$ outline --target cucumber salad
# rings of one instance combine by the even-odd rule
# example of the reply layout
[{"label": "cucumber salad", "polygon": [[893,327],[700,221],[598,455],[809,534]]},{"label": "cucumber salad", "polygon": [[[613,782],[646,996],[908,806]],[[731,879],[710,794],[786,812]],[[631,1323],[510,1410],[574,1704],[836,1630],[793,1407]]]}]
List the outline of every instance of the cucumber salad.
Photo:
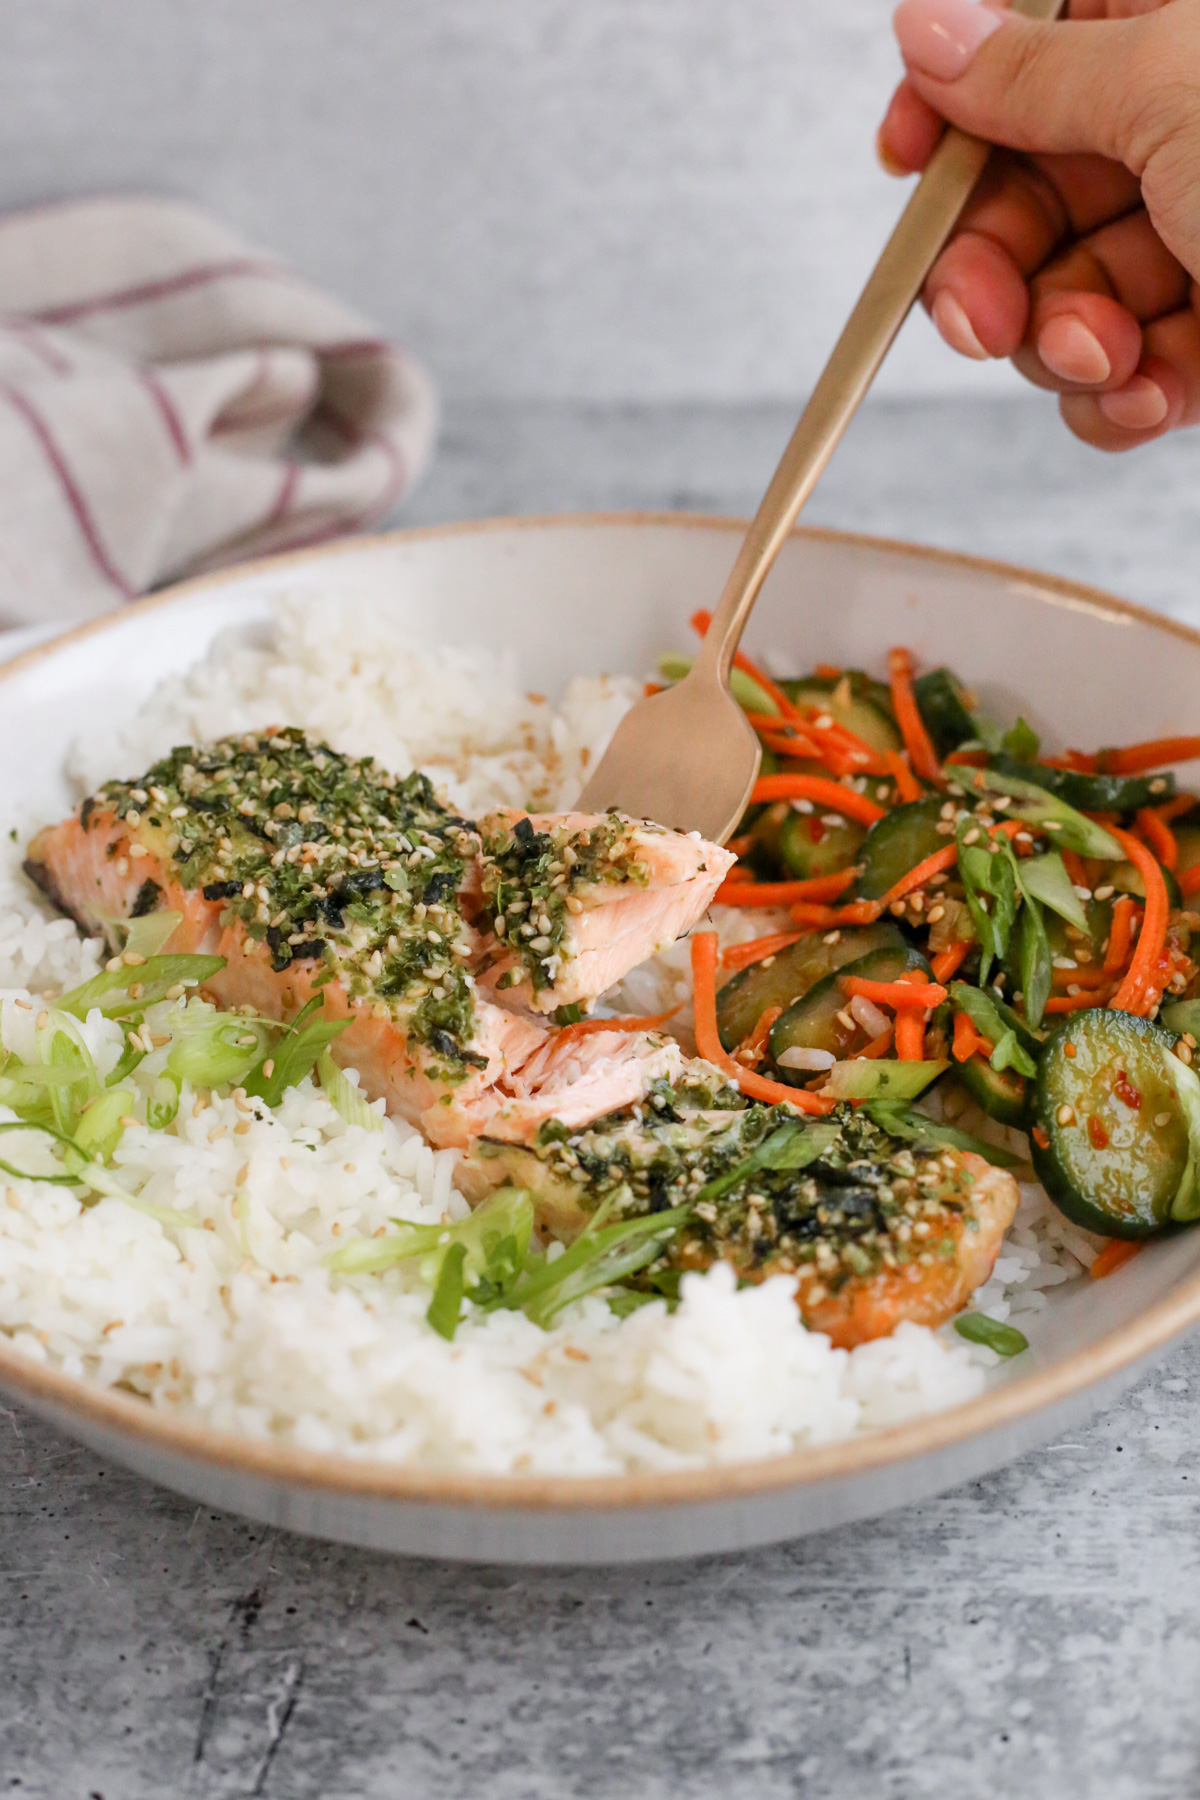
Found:
[{"label": "cucumber salad", "polygon": [[[1149,1235],[1200,1220],[1200,1082],[1192,1066],[1200,1033],[1200,962],[1191,955],[1200,926],[1200,797],[1178,788],[1172,766],[1200,758],[1200,735],[1049,755],[1023,717],[1004,726],[980,715],[975,698],[949,668],[918,670],[910,651],[892,649],[884,681],[857,669],[823,666],[800,678],[775,680],[742,655],[732,687],[762,741],[762,770],[732,845],[739,858],[716,900],[764,915],[763,933],[720,952],[715,939],[693,938],[697,1046],[758,1098],[819,1115],[848,1100],[894,1131],[921,1115],[954,1116],[953,1092],[965,1093],[992,1120],[1027,1134],[1031,1164],[1053,1201],[1073,1223],[1112,1240],[1093,1273],[1110,1273]],[[679,679],[690,662],[674,655],[660,664],[664,680]],[[999,1161],[994,1146],[971,1142],[971,1149]]]}]

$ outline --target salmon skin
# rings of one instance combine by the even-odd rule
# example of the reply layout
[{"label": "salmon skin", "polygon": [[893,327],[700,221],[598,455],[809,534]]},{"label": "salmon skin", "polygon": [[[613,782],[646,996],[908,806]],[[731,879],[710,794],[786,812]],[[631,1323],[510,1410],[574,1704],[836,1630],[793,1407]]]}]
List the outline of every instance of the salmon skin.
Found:
[{"label": "salmon skin", "polygon": [[[656,1036],[559,1042],[543,1014],[564,1004],[584,1006],[661,943],[664,932],[687,930],[704,911],[732,858],[718,847],[611,815],[526,819],[519,813],[490,820],[485,830],[442,805],[424,774],[398,778],[368,760],[344,757],[297,729],[280,728],[171,752],[138,780],[108,782],[66,821],[42,831],[29,847],[26,873],[86,931],[115,937],[118,923],[164,907],[183,916],[164,949],[222,956],[226,965],[203,990],[222,1006],[250,1005],[266,1016],[288,1021],[316,994],[330,1014],[354,1020],[331,1047],[339,1062],[358,1069],[365,1093],[417,1124],[436,1145],[467,1145],[480,1135],[531,1143],[549,1118],[572,1129],[640,1100],[653,1082],[680,1074],[683,1059],[675,1041]],[[605,949],[603,919],[623,920],[612,945]]]},{"label": "salmon skin", "polygon": [[778,1273],[794,1276],[803,1321],[844,1349],[890,1333],[904,1319],[936,1328],[960,1311],[991,1271],[1020,1197],[1013,1177],[969,1152],[899,1141],[845,1104],[827,1120],[804,1121],[784,1107],[747,1106],[731,1091],[698,1083],[693,1068],[683,1082],[652,1089],[646,1108],[572,1132],[547,1126],[537,1144],[521,1146],[483,1138],[469,1158],[468,1179],[477,1194],[500,1182],[513,1181],[533,1192],[541,1229],[570,1242],[601,1207],[608,1223],[685,1206],[690,1212],[657,1261],[633,1280],[650,1296],[676,1294],[681,1273],[726,1260],[744,1281],[758,1282]]}]

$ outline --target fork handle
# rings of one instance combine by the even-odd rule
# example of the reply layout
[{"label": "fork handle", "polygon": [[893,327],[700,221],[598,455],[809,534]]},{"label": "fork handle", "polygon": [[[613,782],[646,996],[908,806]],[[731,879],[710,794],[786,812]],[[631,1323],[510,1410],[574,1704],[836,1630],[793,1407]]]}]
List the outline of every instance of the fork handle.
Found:
[{"label": "fork handle", "polygon": [[[991,152],[991,145],[952,127],[946,131],[901,216],[814,389],[746,535],[703,643],[702,660],[715,664],[721,684],[726,685],[744,625],[783,544],[868,389],[979,180]],[[1066,0],[1013,0],[1012,11],[1048,21],[1058,16]]]}]

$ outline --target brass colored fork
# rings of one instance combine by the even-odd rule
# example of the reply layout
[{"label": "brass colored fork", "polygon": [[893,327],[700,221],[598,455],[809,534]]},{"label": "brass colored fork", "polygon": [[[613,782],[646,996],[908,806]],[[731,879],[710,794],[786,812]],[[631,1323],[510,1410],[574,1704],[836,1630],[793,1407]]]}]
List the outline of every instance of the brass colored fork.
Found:
[{"label": "brass colored fork", "polygon": [[[942,139],[889,240],[822,373],[749,528],[691,672],[676,685],[637,704],[625,717],[580,799],[581,809],[595,811],[615,809],[722,842],[733,832],[748,803],[762,758],[758,738],[730,693],[728,676],[748,616],[784,541],[875,376],[984,169],[991,145],[951,128]],[[1013,10],[1044,20],[1057,17],[1064,0],[1014,0]]]}]

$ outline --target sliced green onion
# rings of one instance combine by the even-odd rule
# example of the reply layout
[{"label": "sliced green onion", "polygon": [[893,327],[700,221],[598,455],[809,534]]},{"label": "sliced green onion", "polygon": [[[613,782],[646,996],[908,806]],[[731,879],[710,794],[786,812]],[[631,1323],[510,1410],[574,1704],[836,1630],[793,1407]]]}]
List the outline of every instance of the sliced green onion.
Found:
[{"label": "sliced green onion", "polygon": [[155,1081],[147,1101],[147,1123],[150,1129],[158,1131],[165,1130],[174,1122],[179,1110],[181,1082],[179,1077],[167,1069]]},{"label": "sliced green onion", "polygon": [[0,1159],[0,1169],[13,1178],[66,1186],[79,1185],[81,1181],[80,1168],[88,1160],[74,1138],[54,1126],[18,1120],[0,1123],[0,1135],[15,1132],[29,1132],[45,1136],[64,1148],[76,1163],[75,1170],[50,1174],[33,1172],[16,1168],[6,1160]]},{"label": "sliced green onion", "polygon": [[1050,832],[1055,841],[1086,856],[1115,861],[1122,860],[1122,852],[1118,843],[1105,829],[1035,783],[991,769],[970,771],[962,780],[968,792],[979,790],[1009,796],[1015,803],[1007,810],[1011,816]]},{"label": "sliced green onion", "polygon": [[1179,1101],[1188,1135],[1189,1152],[1184,1172],[1170,1210],[1170,1218],[1179,1223],[1192,1223],[1200,1218],[1200,1077],[1172,1052],[1165,1052],[1164,1059],[1167,1073]]},{"label": "sliced green onion", "polygon": [[1028,1341],[1021,1332],[1010,1326],[979,1313],[962,1314],[954,1320],[954,1329],[966,1340],[984,1345],[1005,1358],[1012,1357],[1028,1349]]},{"label": "sliced green onion", "polygon": [[914,1099],[943,1074],[949,1065],[943,1060],[897,1061],[860,1058],[833,1064],[825,1091],[837,1100],[883,1100],[907,1101]]},{"label": "sliced green onion", "polygon": [[942,1145],[979,1156],[994,1166],[1007,1169],[1019,1166],[1024,1159],[1014,1153],[940,1122],[932,1120],[916,1111],[891,1102],[876,1102],[867,1104],[865,1111],[872,1120],[890,1135],[932,1147]]},{"label": "sliced green onion", "polygon": [[148,959],[155,957],[163,948],[183,919],[182,912],[168,909],[161,909],[129,921],[124,948]]},{"label": "sliced green onion", "polygon": [[89,1160],[105,1163],[110,1161],[125,1128],[121,1121],[134,1114],[135,1096],[131,1089],[116,1088],[107,1090],[87,1107],[80,1119],[74,1134],[75,1142]]},{"label": "sliced green onion", "polygon": [[1025,893],[1049,907],[1069,923],[1086,932],[1088,928],[1087,917],[1061,857],[1056,850],[1017,862],[1018,879]]},{"label": "sliced green onion", "polygon": [[[323,1009],[325,996],[322,992],[309,1001],[271,1052],[247,1077],[243,1084],[248,1097],[262,1098],[271,1107],[279,1105],[286,1090],[295,1085],[310,1073],[322,1051],[354,1022],[351,1018],[313,1017]],[[268,1060],[272,1066],[269,1075],[265,1066]]]},{"label": "sliced green onion", "polygon": [[[209,979],[225,966],[225,958],[185,954],[154,956],[141,964],[131,966],[124,964],[113,970],[105,970],[61,997],[57,1004],[60,1009],[83,1019],[94,1006],[111,1018],[144,1010],[166,997],[172,987],[195,985]],[[139,986],[139,997],[134,1001],[127,992],[131,984]]]},{"label": "sliced green onion", "polygon": [[1043,1038],[994,992],[956,980],[950,987],[951,999],[958,1010],[966,1013],[981,1034],[995,1044],[1009,1029],[1015,1033],[1018,1043],[1035,1058],[1040,1052]]},{"label": "sliced green onion", "polygon": [[467,1254],[466,1246],[459,1241],[448,1246],[442,1261],[432,1299],[425,1317],[431,1327],[447,1340],[454,1338],[460,1318],[464,1289],[464,1270]]},{"label": "sliced green onion", "polygon": [[[730,673],[730,690],[734,699],[744,711],[776,715],[780,712],[777,703],[756,680],[741,669],[734,667]],[[673,683],[681,680],[691,671],[695,659],[682,655],[669,653],[659,657],[658,668],[664,679]]]},{"label": "sliced green onion", "polygon": [[202,1002],[193,1001],[187,1006],[174,1009],[166,1022],[174,1040],[165,1065],[168,1073],[179,1080],[187,1080],[195,1087],[216,1087],[239,1084],[262,1059],[279,1028],[268,1021],[245,1018],[215,1010]]},{"label": "sliced green onion", "polygon": [[322,1050],[316,1061],[316,1070],[322,1089],[330,1103],[347,1123],[371,1131],[382,1131],[382,1119],[369,1103],[358,1087],[352,1084],[326,1048]]}]

